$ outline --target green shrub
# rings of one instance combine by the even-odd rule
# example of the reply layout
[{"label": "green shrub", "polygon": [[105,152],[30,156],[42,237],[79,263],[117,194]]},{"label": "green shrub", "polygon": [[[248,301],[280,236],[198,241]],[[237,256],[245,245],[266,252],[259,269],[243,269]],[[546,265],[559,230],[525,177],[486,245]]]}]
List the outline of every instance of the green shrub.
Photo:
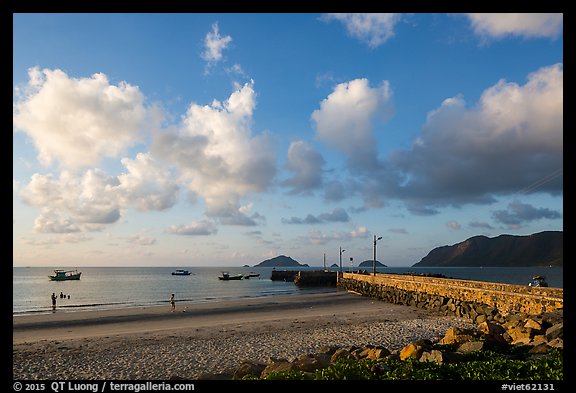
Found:
[{"label": "green shrub", "polygon": [[401,360],[392,358],[376,360],[363,359],[357,360],[344,359],[314,373],[307,373],[296,371],[271,374],[264,379],[285,380],[291,379],[300,380],[306,379],[321,380],[563,380],[563,350],[554,348],[545,355],[531,359],[526,348],[512,348],[501,352],[494,352],[489,350],[466,353],[459,362],[440,364],[433,362],[422,362],[411,359]]}]

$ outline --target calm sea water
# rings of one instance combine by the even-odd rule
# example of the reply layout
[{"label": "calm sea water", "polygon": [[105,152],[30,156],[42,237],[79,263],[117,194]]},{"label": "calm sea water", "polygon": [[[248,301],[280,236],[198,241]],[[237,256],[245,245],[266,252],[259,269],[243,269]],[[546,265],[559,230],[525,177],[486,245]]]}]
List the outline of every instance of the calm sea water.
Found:
[{"label": "calm sea water", "polygon": [[[48,275],[53,274],[53,270],[62,267],[13,267],[13,315],[51,312],[51,302],[50,297],[51,293],[70,295],[70,299],[57,299],[58,310],[65,311],[91,310],[158,305],[167,305],[170,294],[174,292],[177,302],[206,302],[230,299],[247,298],[285,294],[298,295],[303,293],[333,291],[335,288],[311,288],[301,289],[292,282],[274,281],[270,280],[272,268],[254,267],[90,267],[78,268],[82,273],[81,279],[77,281],[54,282],[48,279]],[[439,273],[452,278],[525,285],[529,284],[532,275],[544,275],[551,287],[563,288],[563,269],[558,267],[546,268],[498,268],[382,267],[377,270],[383,273]],[[217,279],[223,270],[232,273],[260,272],[260,277],[236,281],[224,281]],[[193,274],[188,276],[172,276],[171,272],[177,269],[189,269]],[[311,270],[320,270],[324,267],[311,267],[302,269]]]}]

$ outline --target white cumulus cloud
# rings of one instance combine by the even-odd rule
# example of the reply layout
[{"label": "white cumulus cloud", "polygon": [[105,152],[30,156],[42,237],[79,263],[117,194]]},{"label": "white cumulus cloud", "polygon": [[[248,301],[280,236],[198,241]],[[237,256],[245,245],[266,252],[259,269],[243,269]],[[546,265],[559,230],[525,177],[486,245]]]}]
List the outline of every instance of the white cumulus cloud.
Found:
[{"label": "white cumulus cloud", "polygon": [[555,38],[559,36],[562,32],[563,24],[563,13],[471,13],[467,15],[476,34],[483,37],[490,37],[499,38],[511,35],[532,38],[536,37]]},{"label": "white cumulus cloud", "polygon": [[256,104],[253,81],[240,86],[223,102],[215,100],[209,105],[191,104],[180,126],[173,130],[167,130],[155,138],[152,149],[153,153],[175,167],[191,193],[203,197],[207,208],[207,215],[235,224],[244,222],[248,225],[254,225],[252,220],[243,220],[244,215],[241,211],[241,198],[251,193],[262,192],[269,186],[276,172],[276,160],[269,137],[265,134],[252,135],[252,117]]},{"label": "white cumulus cloud", "polygon": [[171,207],[176,203],[178,195],[178,186],[168,171],[162,169],[149,153],[138,153],[134,160],[126,158],[121,160],[122,164],[127,168],[128,172],[118,176],[119,184],[118,189],[121,206],[132,206],[141,211],[156,210],[158,211],[167,209]]},{"label": "white cumulus cloud", "polygon": [[39,232],[62,233],[101,230],[105,225],[114,224],[119,220],[126,209],[133,207],[141,211],[166,209],[176,204],[178,188],[170,178],[169,173],[161,171],[149,155],[141,153],[133,160],[123,158],[122,162],[129,171],[119,176],[110,176],[100,169],[90,169],[82,173],[71,172],[64,169],[56,179],[52,174],[43,175],[35,173],[27,185],[21,189],[19,195],[24,203],[40,209],[40,214],[35,221],[34,229]]},{"label": "white cumulus cloud", "polygon": [[346,83],[338,84],[330,95],[320,103],[320,109],[315,110],[311,116],[315,126],[317,139],[325,144],[342,152],[347,156],[352,166],[363,168],[372,168],[377,166],[377,152],[375,139],[373,134],[374,120],[379,117],[384,120],[388,119],[392,113],[391,97],[392,93],[388,82],[384,81],[379,87],[370,87],[368,79],[356,79]]},{"label": "white cumulus cloud", "polygon": [[395,183],[383,180],[384,174],[373,182],[372,194],[401,198],[416,211],[426,206],[454,205],[458,206],[464,203],[489,203],[494,201],[494,195],[513,192],[524,189],[533,184],[538,184],[537,191],[557,194],[562,192],[562,179],[551,175],[560,173],[563,166],[563,64],[555,64],[530,73],[525,84],[501,80],[484,91],[476,105],[468,106],[462,97],[453,97],[444,101],[440,107],[430,112],[421,134],[410,150],[394,152],[387,163],[389,170],[399,175]]},{"label": "white cumulus cloud", "polygon": [[117,179],[106,175],[102,170],[87,170],[82,176],[77,176],[67,171],[63,171],[57,179],[50,175],[34,174],[28,184],[22,190],[20,195],[23,201],[30,205],[41,209],[41,213],[35,222],[34,229],[39,232],[52,232],[56,233],[86,231],[101,229],[102,225],[114,223],[120,218],[121,214],[114,187],[118,185]]},{"label": "white cumulus cloud", "polygon": [[347,30],[348,34],[357,39],[366,43],[369,47],[374,48],[379,46],[394,36],[394,27],[399,22],[401,15],[394,13],[329,13],[322,16],[322,20],[329,21],[334,19],[343,23]]},{"label": "white cumulus cloud", "polygon": [[232,37],[228,35],[224,36],[220,36],[219,26],[217,22],[212,25],[212,31],[208,32],[205,37],[204,42],[205,51],[200,55],[203,59],[209,63],[215,63],[221,61],[223,57],[222,53],[224,49],[226,49],[232,40]]},{"label": "white cumulus cloud", "polygon": [[81,228],[77,225],[76,225],[72,219],[63,217],[55,210],[48,208],[42,209],[42,214],[37,217],[34,222],[34,231],[41,233],[73,233],[80,232]]},{"label": "white cumulus cloud", "polygon": [[23,88],[17,88],[18,101],[14,105],[13,122],[15,130],[24,132],[31,138],[38,152],[38,160],[46,166],[57,160],[62,167],[73,169],[97,164],[104,157],[116,157],[138,140],[140,132],[144,126],[147,115],[143,96],[138,88],[122,81],[117,85],[110,84],[105,74],[97,73],[88,78],[72,78],[60,70],[32,68],[29,71],[29,83]]}]

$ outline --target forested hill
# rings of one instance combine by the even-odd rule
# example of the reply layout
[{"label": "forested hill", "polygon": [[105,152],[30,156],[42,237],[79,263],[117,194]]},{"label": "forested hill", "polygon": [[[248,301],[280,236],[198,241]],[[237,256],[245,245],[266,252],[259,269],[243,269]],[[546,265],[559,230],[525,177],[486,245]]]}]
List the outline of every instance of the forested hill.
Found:
[{"label": "forested hill", "polygon": [[563,231],[545,231],[525,236],[507,235],[505,234],[491,238],[484,236],[475,236],[454,245],[438,247],[434,249],[419,262],[412,266],[417,267],[435,266],[454,267],[514,267],[537,266],[563,266]]}]

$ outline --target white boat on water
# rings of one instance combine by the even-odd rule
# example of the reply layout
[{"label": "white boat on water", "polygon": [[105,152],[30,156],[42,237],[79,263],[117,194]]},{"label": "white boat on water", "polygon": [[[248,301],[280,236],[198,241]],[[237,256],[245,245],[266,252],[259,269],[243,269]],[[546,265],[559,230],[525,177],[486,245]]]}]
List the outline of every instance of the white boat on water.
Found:
[{"label": "white boat on water", "polygon": [[58,270],[54,270],[55,275],[52,275],[48,276],[51,281],[58,281],[75,280],[79,280],[81,276],[82,273],[77,270],[64,270],[56,269]]}]

